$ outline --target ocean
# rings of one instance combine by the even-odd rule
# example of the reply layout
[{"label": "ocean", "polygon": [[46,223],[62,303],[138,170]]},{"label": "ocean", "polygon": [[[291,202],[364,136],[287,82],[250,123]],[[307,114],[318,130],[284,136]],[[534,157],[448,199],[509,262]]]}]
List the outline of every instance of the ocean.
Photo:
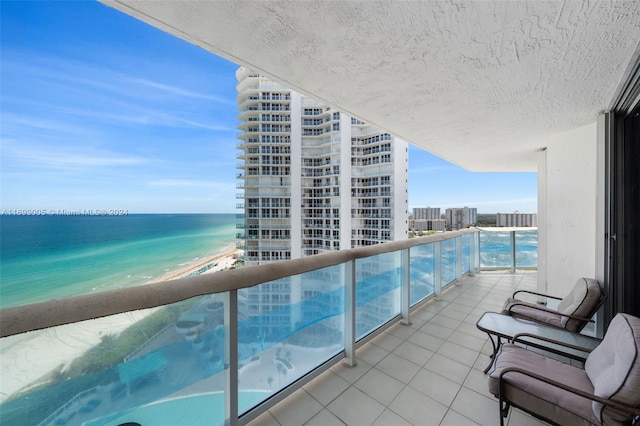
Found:
[{"label": "ocean", "polygon": [[183,268],[200,259],[213,256],[235,245],[236,214],[132,214],[117,216],[75,216],[57,215],[35,216],[15,216],[3,215],[0,220],[0,308],[15,306],[141,284]]},{"label": "ocean", "polygon": [[[236,214],[133,214],[121,216],[73,216],[57,215],[35,216],[1,216],[0,221],[0,308],[4,308],[145,283],[222,252],[235,244]],[[481,268],[506,268],[510,265],[509,232],[481,232]],[[537,267],[537,231],[519,231],[516,235],[518,267]]]},{"label": "ocean", "polygon": [[[484,231],[480,233],[480,267],[490,269],[509,268],[511,263],[510,232],[506,231],[499,231],[495,230],[489,231]],[[538,236],[537,229],[532,230],[518,230],[515,235],[516,251],[516,266],[519,268],[537,268],[537,260]]]}]

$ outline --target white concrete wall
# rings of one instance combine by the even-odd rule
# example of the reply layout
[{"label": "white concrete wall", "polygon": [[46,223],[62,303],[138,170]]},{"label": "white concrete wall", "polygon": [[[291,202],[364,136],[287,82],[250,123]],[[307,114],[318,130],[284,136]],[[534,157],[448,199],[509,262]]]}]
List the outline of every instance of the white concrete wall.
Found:
[{"label": "white concrete wall", "polygon": [[579,277],[599,277],[597,258],[598,237],[596,231],[599,218],[598,200],[600,200],[601,185],[598,185],[598,148],[597,127],[595,123],[550,137],[547,141],[546,150],[539,158],[539,215],[545,216],[539,223],[540,242],[539,247],[539,289],[553,295],[565,296]]}]

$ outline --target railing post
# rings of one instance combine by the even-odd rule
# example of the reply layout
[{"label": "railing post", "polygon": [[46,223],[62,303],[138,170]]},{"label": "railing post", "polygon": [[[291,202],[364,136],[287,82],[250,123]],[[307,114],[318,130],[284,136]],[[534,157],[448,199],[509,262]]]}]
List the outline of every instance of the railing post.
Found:
[{"label": "railing post", "polygon": [[401,320],[402,324],[409,325],[411,324],[410,317],[410,249],[409,248],[401,250]]},{"label": "railing post", "polygon": [[225,373],[225,425],[238,426],[238,305],[237,290],[231,290],[225,294],[225,308],[224,312],[225,336],[225,347],[224,351],[225,355],[224,361]]},{"label": "railing post", "polygon": [[516,270],[516,246],[515,235],[515,231],[511,231],[510,234],[510,245],[511,253],[510,251],[511,263],[511,267],[510,272],[515,274]]},{"label": "railing post", "polygon": [[345,263],[345,334],[345,359],[343,363],[350,367],[355,367],[357,364],[355,351],[356,327],[356,284],[355,286],[356,276],[355,260],[351,260]]},{"label": "railing post", "polygon": [[441,262],[442,262],[441,255],[441,242],[434,242],[434,268],[433,272],[434,288],[434,300],[441,300],[441,269],[442,271]]},{"label": "railing post", "polygon": [[475,232],[469,235],[469,276],[474,276],[476,272],[475,258],[476,254],[476,249],[475,240],[476,232]]},{"label": "railing post", "polygon": [[455,237],[456,257],[456,280],[455,285],[461,285],[462,273],[462,236]]},{"label": "railing post", "polygon": [[475,257],[475,263],[476,273],[480,273],[481,271],[481,250],[480,235],[480,231],[478,231],[478,232],[474,234],[474,243],[476,248]]}]

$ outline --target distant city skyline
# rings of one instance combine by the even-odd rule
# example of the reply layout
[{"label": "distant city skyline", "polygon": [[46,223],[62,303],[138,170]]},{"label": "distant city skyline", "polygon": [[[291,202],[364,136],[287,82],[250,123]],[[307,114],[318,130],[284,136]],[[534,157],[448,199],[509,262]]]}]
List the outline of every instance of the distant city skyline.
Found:
[{"label": "distant city skyline", "polygon": [[[18,209],[51,210],[121,209],[133,213],[236,213],[237,134],[235,72],[239,66],[96,2],[3,2],[1,13],[2,35],[1,139],[0,208],[9,211]],[[475,207],[479,213],[537,212],[537,173],[472,173],[411,145],[409,149],[409,215],[414,207]]]}]

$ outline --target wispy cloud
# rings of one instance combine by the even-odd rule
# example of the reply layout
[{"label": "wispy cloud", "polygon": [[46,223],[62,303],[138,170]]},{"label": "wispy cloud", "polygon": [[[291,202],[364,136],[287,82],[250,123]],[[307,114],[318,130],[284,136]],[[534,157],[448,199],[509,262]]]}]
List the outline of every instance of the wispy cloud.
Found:
[{"label": "wispy cloud", "polygon": [[219,96],[197,92],[175,86],[169,85],[146,79],[136,78],[132,78],[125,76],[119,76],[123,80],[127,80],[137,85],[150,87],[154,89],[163,91],[164,92],[181,96],[213,101],[218,103],[235,107],[235,104],[232,100]]},{"label": "wispy cloud", "polygon": [[31,115],[16,114],[4,112],[2,116],[2,134],[8,134],[15,133],[24,135],[24,129],[35,129],[47,132],[58,132],[76,134],[86,134],[86,127],[77,125],[74,123],[70,123],[65,121]]},{"label": "wispy cloud", "polygon": [[[20,79],[15,79],[14,84],[3,89],[5,109],[19,106],[38,103],[43,104],[45,99],[49,100],[49,105],[40,105],[38,111],[49,114],[53,112],[97,119],[114,123],[122,123],[226,131],[235,130],[228,123],[221,124],[219,110],[235,112],[235,103],[233,99],[202,90],[195,90],[175,84],[167,84],[157,79],[143,78],[106,67],[99,67],[68,58],[48,57],[43,58],[34,54],[35,62],[28,62],[23,52],[3,52],[3,68],[6,75],[20,75]],[[44,93],[57,93],[55,98],[42,97]]]},{"label": "wispy cloud", "polygon": [[[72,107],[67,107],[60,105],[51,105],[49,119],[36,115],[2,114],[3,134],[8,130],[23,129],[27,128],[66,132],[80,134],[86,134],[88,130],[96,130],[96,124],[70,120],[68,116],[72,116],[96,120],[101,127],[108,124],[167,127],[178,128],[193,128],[217,131],[234,131],[231,127],[213,122],[203,122],[193,119],[180,117],[164,111],[140,108],[134,104],[130,104],[128,108],[123,106],[119,111]],[[58,120],[53,119],[54,115],[60,117]]]},{"label": "wispy cloud", "polygon": [[[200,90],[196,90],[148,78],[137,76],[130,72],[124,73],[113,67],[97,66],[68,57],[45,55],[40,52],[13,51],[6,49],[3,53],[3,67],[8,74],[20,75],[38,83],[59,86],[64,86],[78,90],[82,88],[103,91],[113,94],[119,94],[129,97],[157,99],[164,95],[169,95],[174,98],[190,98],[209,101],[226,106],[235,107],[235,101],[226,97]],[[126,63],[130,62],[122,57],[119,61],[114,58],[111,64]],[[184,78],[183,82],[192,81]],[[147,68],[154,68],[151,64]]]},{"label": "wispy cloud", "polygon": [[53,147],[34,144],[16,144],[3,140],[2,152],[4,165],[20,163],[23,167],[31,167],[39,169],[54,169],[60,171],[75,172],[83,170],[108,167],[123,167],[138,166],[152,161],[140,156],[135,156],[87,147],[57,146]]}]

